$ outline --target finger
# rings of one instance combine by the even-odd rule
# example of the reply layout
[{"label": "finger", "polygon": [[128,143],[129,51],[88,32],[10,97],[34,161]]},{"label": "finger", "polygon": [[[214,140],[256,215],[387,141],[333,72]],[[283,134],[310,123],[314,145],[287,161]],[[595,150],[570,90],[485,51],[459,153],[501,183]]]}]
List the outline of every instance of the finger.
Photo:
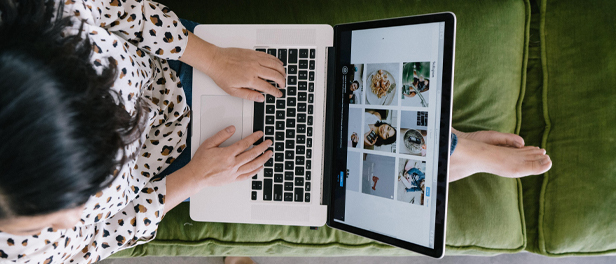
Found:
[{"label": "finger", "polygon": [[251,84],[252,88],[266,93],[272,95],[276,97],[280,97],[282,96],[282,92],[277,88],[272,85],[266,81],[260,78],[255,78]]},{"label": "finger", "polygon": [[230,126],[218,132],[213,136],[207,139],[203,142],[201,146],[203,146],[206,148],[210,148],[217,147],[225,141],[229,139],[234,133],[235,132],[235,128],[234,126]]},{"label": "finger", "polygon": [[270,68],[261,68],[261,70],[259,73],[259,77],[266,80],[271,80],[277,83],[280,87],[284,88],[285,86],[285,79],[283,74]]},{"label": "finger", "polygon": [[250,172],[262,166],[272,157],[273,153],[270,149],[268,151],[252,161],[243,165],[239,167],[238,172],[243,174],[249,172]]},{"label": "finger", "polygon": [[276,70],[283,74],[284,74],[284,63],[279,59],[275,56],[265,53],[260,53],[260,55],[264,58],[258,62],[263,66],[271,68]]},{"label": "finger", "polygon": [[241,181],[246,180],[254,176],[263,169],[263,166],[261,166],[257,169],[252,171],[253,172],[243,174],[237,177],[236,179],[237,181]]},{"label": "finger", "polygon": [[265,98],[261,93],[250,89],[244,88],[236,88],[238,89],[234,89],[229,92],[230,95],[248,100],[258,102],[264,102]]},{"label": "finger", "polygon": [[237,160],[238,164],[244,164],[249,162],[253,160],[263,153],[264,152],[274,143],[269,140],[265,141],[249,150],[244,152],[238,156],[237,157],[236,161]]},{"label": "finger", "polygon": [[263,132],[261,131],[257,131],[230,146],[231,147],[236,156],[245,150],[252,145],[263,136]]}]

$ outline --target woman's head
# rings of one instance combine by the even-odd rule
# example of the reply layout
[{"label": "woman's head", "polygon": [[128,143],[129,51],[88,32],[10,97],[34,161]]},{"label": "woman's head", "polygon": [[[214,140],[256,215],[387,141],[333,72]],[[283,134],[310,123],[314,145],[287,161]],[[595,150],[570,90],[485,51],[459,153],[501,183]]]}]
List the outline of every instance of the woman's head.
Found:
[{"label": "woman's head", "polygon": [[55,12],[54,1],[36,0],[23,0],[16,4],[11,1],[0,1],[0,73],[0,125],[0,137],[4,141],[0,146],[0,226],[10,220],[47,215],[60,215],[64,212],[71,215],[83,205],[89,197],[110,184],[119,168],[126,158],[124,148],[140,136],[142,111],[130,116],[123,107],[121,98],[109,89],[114,83],[117,73],[114,60],[110,59],[101,74],[97,74],[90,62],[92,47],[88,39],[82,39],[79,34],[71,36],[62,36],[64,29],[72,23],[68,18],[61,19],[62,6]]},{"label": "woman's head", "polygon": [[379,121],[374,124],[377,129],[378,133],[377,139],[374,145],[378,146],[385,145],[389,145],[395,142],[397,133],[395,128],[389,124],[385,122],[381,122]]}]

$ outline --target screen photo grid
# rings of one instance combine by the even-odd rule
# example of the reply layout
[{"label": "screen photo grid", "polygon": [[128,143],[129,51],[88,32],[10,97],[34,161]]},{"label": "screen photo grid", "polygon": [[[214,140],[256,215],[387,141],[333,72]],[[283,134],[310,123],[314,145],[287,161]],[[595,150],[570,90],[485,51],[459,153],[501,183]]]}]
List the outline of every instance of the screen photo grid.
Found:
[{"label": "screen photo grid", "polygon": [[359,64],[351,64],[353,74],[346,94],[349,98],[348,141],[346,190],[356,192],[397,202],[429,207],[432,194],[433,159],[429,158],[434,154],[434,133],[432,128],[435,123],[431,98],[431,80],[435,79],[433,67],[435,62],[422,61],[418,62],[406,62]]}]

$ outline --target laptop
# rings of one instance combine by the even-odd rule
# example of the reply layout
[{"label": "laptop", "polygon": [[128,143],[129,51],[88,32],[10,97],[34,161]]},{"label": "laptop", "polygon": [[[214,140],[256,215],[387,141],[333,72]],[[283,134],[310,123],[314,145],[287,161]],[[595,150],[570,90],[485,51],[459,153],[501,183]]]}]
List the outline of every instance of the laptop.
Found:
[{"label": "laptop", "polygon": [[236,125],[236,134],[221,146],[227,146],[257,131],[264,131],[263,140],[271,139],[274,154],[261,171],[249,180],[205,189],[190,198],[190,217],[196,221],[309,226],[328,226],[434,257],[442,257],[444,253],[446,217],[456,18],[451,12],[336,25],[332,27],[327,25],[198,25],[194,34],[220,47],[240,47],[268,53],[283,61],[286,72],[286,86],[280,99],[266,94],[263,104],[230,96],[219,87],[206,75],[194,69],[193,84],[192,156],[203,141],[229,125]]}]

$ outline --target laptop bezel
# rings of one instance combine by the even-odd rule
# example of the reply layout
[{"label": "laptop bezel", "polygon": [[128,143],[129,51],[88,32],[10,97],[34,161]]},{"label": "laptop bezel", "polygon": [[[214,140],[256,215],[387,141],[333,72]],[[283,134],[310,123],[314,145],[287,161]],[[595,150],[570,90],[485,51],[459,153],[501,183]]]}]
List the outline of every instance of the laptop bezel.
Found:
[{"label": "laptop bezel", "polygon": [[[446,226],[446,216],[448,185],[449,145],[450,145],[452,96],[453,92],[453,70],[455,47],[456,18],[454,14],[450,12],[432,14],[344,24],[334,26],[334,46],[335,52],[334,69],[329,71],[335,73],[327,78],[335,78],[334,87],[328,86],[327,96],[328,106],[332,106],[331,111],[327,111],[328,117],[331,121],[326,128],[326,135],[330,135],[334,139],[324,150],[330,154],[325,156],[333,159],[327,161],[325,174],[330,176],[323,179],[329,180],[328,196],[328,214],[327,225],[331,227],[405,249],[436,258],[440,258],[444,255]],[[444,37],[443,69],[441,78],[442,82],[442,94],[440,127],[439,164],[444,164],[438,167],[436,202],[436,211],[434,235],[434,248],[430,248],[370,231],[334,221],[336,198],[335,194],[340,178],[337,174],[340,169],[335,166],[342,160],[346,170],[346,163],[347,135],[343,135],[340,126],[343,112],[348,116],[349,106],[348,98],[343,99],[343,90],[337,88],[342,87],[341,73],[343,65],[339,65],[342,51],[340,46],[341,35],[356,30],[422,24],[436,22],[445,22]],[[341,177],[344,182],[346,177]],[[342,183],[345,189],[346,183]]]}]

